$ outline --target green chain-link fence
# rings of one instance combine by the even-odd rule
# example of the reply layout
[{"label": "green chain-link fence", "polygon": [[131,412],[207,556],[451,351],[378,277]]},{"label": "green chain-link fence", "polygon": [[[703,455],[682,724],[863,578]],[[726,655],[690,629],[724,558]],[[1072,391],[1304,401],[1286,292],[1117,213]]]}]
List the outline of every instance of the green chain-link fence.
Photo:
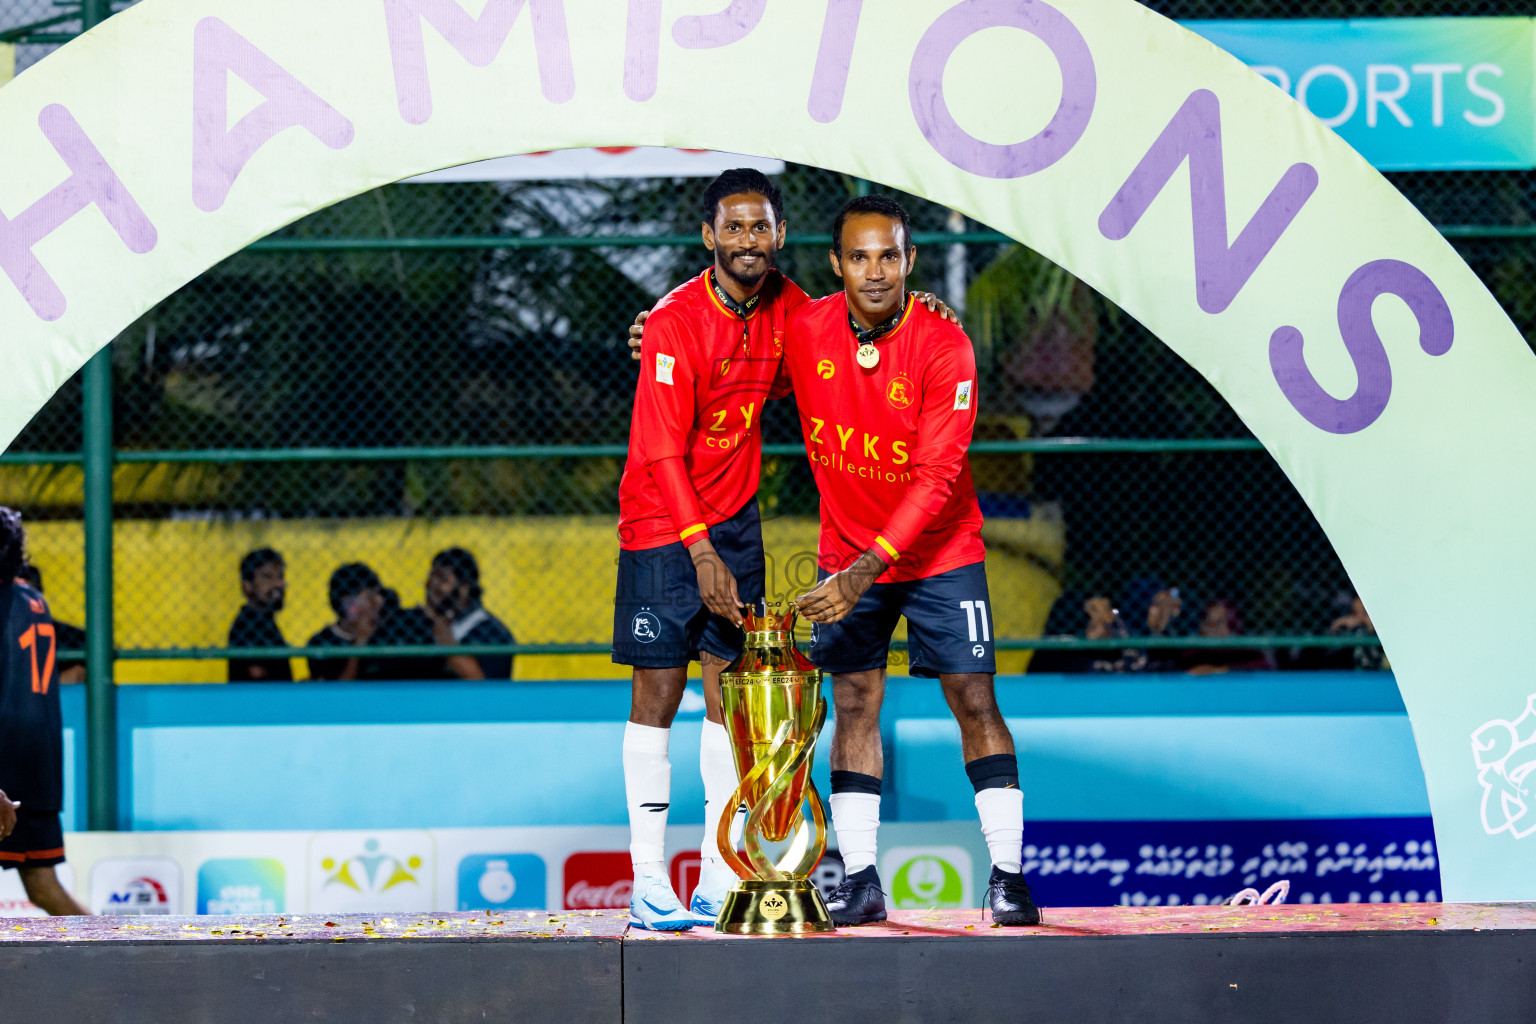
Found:
[{"label": "green chain-link fence", "polygon": [[[295,648],[333,619],[326,579],[342,562],[368,562],[406,606],[419,602],[432,553],[463,545],[479,558],[488,607],[514,629],[519,677],[608,675],[617,497],[635,376],[624,342],[630,319],[707,261],[697,238],[699,178],[390,185],[311,216],[227,260],[151,310],[113,344],[115,627],[119,680],[220,679],[229,625],[242,600],[236,563],[248,549],[273,546],[287,559],[288,604],[277,620]],[[1103,595],[1132,633],[1141,632],[1151,594],[1176,590],[1181,607],[1159,659],[1182,666],[1253,661],[1287,667],[1377,663],[1373,638],[1356,636],[1348,579],[1319,527],[1280,471],[1213,388],[1132,319],[1051,264],[952,212],[909,196],[921,253],[914,287],[935,291],[960,311],[977,346],[983,410],[972,460],[984,507],[1003,668],[1018,670],[1039,646],[1037,668],[1121,657],[1116,637],[1086,642],[1093,597]],[[81,386],[76,379],[56,396],[0,461],[0,499],[27,511],[34,558],[61,619],[84,614]],[[1529,337],[1536,331],[1535,173],[1463,171],[1388,175],[1460,250]],[[778,587],[790,588],[814,545],[816,500],[791,402],[778,402],[763,421],[768,447],[761,498]],[[836,207],[867,183],[793,164],[782,172],[791,237],[780,266],[813,295],[834,289],[824,236]],[[1529,13],[1511,2],[1272,3],[1191,2],[1150,5],[1175,18]],[[21,73],[79,25],[73,4],[0,0],[0,38],[15,42]]]}]

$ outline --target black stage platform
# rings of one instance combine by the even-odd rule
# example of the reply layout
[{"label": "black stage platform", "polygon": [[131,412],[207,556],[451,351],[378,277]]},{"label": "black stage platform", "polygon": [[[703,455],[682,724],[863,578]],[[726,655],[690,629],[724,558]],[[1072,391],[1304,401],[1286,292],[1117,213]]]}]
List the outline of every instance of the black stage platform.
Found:
[{"label": "black stage platform", "polygon": [[0,921],[0,1022],[270,1022],[517,1021],[688,1024],[697,1021],[864,1021],[1179,1022],[1515,1022],[1536,1020],[1536,905],[1384,905],[1050,909],[1040,928],[1003,930],[974,912],[904,912],[884,925],[809,938],[725,938],[706,931],[671,937],[627,929],[622,911],[324,917],[19,919]]}]

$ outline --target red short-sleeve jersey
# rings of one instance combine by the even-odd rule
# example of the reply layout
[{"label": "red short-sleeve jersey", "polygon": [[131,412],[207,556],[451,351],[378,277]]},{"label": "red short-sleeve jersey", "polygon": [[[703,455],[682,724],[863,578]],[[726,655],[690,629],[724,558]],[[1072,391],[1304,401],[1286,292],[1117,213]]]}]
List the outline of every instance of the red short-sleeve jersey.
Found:
[{"label": "red short-sleeve jersey", "polygon": [[761,458],[761,415],[765,401],[788,390],[781,374],[785,324],[791,311],[809,301],[804,292],[775,271],[760,293],[760,300],[743,321],[715,296],[707,270],[664,296],[645,323],[640,374],[632,415],[627,462],[619,488],[621,548],[638,550],[701,539],[706,529],[730,518],[757,495]]},{"label": "red short-sleeve jersey", "polygon": [[838,293],[798,308],[787,328],[785,364],[794,389],[811,466],[820,492],[819,562],[826,571],[839,571],[877,545],[895,561],[878,582],[894,582],[925,578],[984,560],[985,548],[980,535],[982,520],[967,457],[976,418],[977,385],[973,347],[963,331],[909,297],[900,325],[876,343],[881,357],[874,369],[863,369],[856,360],[857,342],[849,325],[845,294]]}]

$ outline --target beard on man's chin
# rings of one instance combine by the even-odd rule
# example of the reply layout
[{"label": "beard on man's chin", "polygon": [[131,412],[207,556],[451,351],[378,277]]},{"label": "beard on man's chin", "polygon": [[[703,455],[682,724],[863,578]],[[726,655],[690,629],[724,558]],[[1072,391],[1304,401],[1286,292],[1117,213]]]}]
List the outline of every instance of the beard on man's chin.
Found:
[{"label": "beard on man's chin", "polygon": [[758,284],[768,272],[776,268],[776,252],[769,248],[761,253],[765,258],[757,263],[755,267],[749,270],[742,270],[733,257],[717,261],[724,273],[733,280],[744,287],[752,287]]}]

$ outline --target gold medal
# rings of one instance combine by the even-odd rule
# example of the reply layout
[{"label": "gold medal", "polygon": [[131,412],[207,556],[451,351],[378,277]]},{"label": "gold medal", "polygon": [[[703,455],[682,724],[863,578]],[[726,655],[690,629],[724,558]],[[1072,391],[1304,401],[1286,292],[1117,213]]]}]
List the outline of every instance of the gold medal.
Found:
[{"label": "gold medal", "polygon": [[872,343],[866,343],[859,346],[856,356],[858,364],[865,369],[874,369],[880,361],[879,349]]}]

